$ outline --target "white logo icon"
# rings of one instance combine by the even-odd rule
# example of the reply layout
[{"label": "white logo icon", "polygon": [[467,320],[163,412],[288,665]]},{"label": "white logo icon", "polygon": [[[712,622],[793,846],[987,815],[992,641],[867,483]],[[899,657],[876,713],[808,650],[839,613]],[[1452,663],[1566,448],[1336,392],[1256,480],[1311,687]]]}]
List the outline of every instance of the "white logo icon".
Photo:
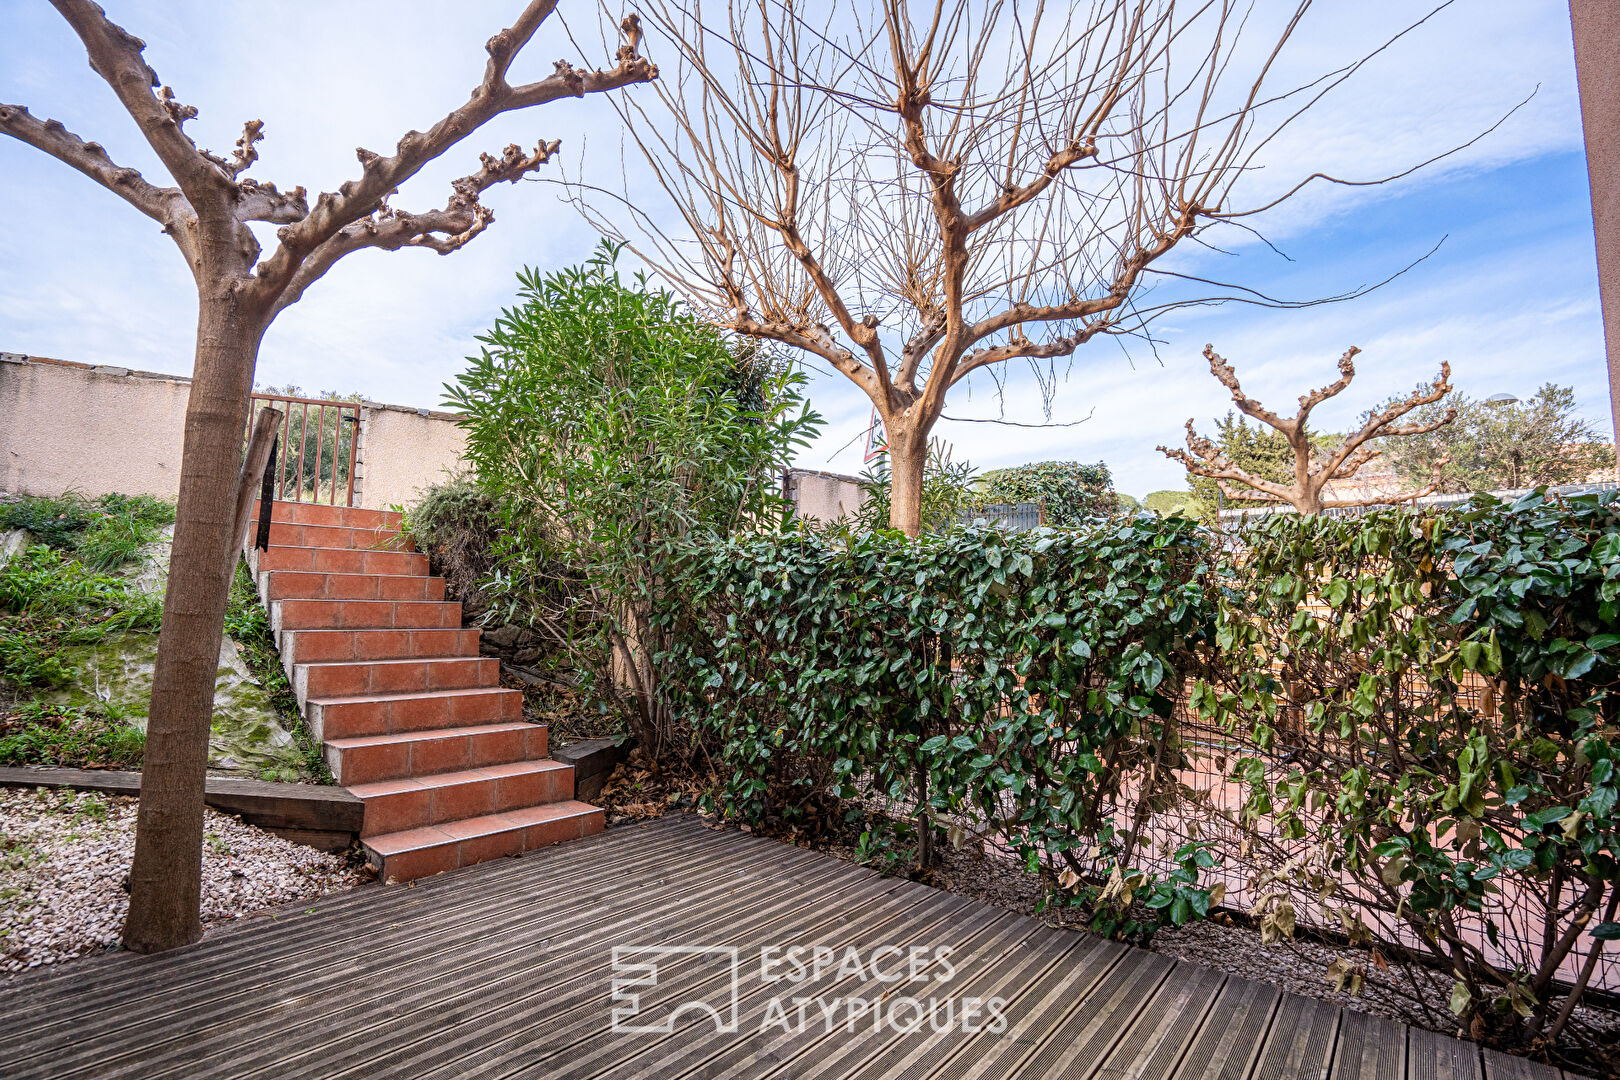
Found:
[{"label": "white logo icon", "polygon": [[[736,1033],[739,1029],[739,954],[736,946],[631,946],[614,946],[612,954],[611,1000],[616,1004],[611,1013],[610,1030],[620,1033],[670,1033],[681,1014],[688,1011],[706,1014],[714,1021],[716,1033]],[[725,990],[727,1001],[724,1008],[718,1008],[709,1000],[685,1000],[673,1005],[656,1023],[642,1010],[642,994],[660,985],[660,961],[669,961],[663,965],[666,971],[678,963],[684,973],[699,964],[703,970],[726,971]],[[718,986],[709,996],[719,996]]]}]

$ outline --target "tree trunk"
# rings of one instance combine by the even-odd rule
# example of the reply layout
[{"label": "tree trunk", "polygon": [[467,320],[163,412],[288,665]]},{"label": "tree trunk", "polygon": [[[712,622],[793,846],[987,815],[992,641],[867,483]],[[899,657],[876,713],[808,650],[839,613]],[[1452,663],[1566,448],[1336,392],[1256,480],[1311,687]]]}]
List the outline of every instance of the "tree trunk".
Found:
[{"label": "tree trunk", "polygon": [[234,558],[230,558],[243,435],[257,354],[264,328],[262,314],[243,310],[228,282],[202,289],[193,377],[187,411],[176,523],[147,728],[134,859],[129,878],[130,905],[122,939],[126,949],[151,953],[188,944],[201,937],[200,902],[204,788],[215,683]]},{"label": "tree trunk", "polygon": [[891,479],[891,504],[890,527],[901,531],[911,538],[921,533],[921,503],[924,471],[927,455],[927,434],[912,427],[893,422],[885,418]]}]

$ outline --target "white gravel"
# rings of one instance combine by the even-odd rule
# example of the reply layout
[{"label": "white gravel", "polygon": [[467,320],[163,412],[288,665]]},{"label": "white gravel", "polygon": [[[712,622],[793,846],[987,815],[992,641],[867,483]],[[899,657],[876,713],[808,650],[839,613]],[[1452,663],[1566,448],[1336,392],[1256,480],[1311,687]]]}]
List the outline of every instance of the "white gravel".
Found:
[{"label": "white gravel", "polygon": [[[40,788],[0,791],[0,973],[10,974],[51,965],[91,952],[117,947],[128,900],[125,884],[133,853],[136,818],[136,799]],[[326,854],[286,840],[210,809],[205,812],[202,912],[204,923],[218,923],[247,915],[259,909],[303,901],[367,881],[371,876],[343,856]]]}]

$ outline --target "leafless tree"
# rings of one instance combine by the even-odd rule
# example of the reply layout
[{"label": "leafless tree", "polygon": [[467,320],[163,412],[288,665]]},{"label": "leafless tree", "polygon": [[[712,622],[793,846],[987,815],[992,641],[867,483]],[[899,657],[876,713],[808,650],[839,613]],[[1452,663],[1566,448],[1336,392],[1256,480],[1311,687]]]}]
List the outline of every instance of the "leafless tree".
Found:
[{"label": "leafless tree", "polygon": [[[180,946],[199,938],[200,861],[205,767],[216,670],[229,585],[240,536],[232,537],[246,420],[259,343],[271,322],[344,256],[362,249],[426,248],[444,255],[459,249],[487,228],[494,215],[479,200],[496,183],[519,180],[546,163],[558,145],[542,141],[531,154],[512,144],[499,158],[482,154],[480,168],[455,182],[445,206],[419,213],[392,207],[388,199],[420,170],[499,114],[656,79],[656,69],[638,54],[639,30],[627,19],[628,42],[610,70],[579,70],[562,61],[543,79],[514,85],[507,80],[513,61],[556,7],[556,0],[531,0],[510,27],[488,39],[485,75],[465,102],[424,131],[408,131],[390,155],[359,148],[360,175],[309,203],[303,186],[286,191],[246,175],[258,160],[263,123],[250,120],[229,156],[200,149],[183,129],[198,110],[177,100],[144,59],[144,44],[87,0],[52,0],[86,48],[90,66],[110,87],[166,168],[174,186],[162,186],[111,160],[103,148],[18,105],[0,105],[0,130],[80,171],[159,223],[192,269],[200,306],[193,375],[186,418],[176,526],[152,693],[125,945],[140,952]],[[276,247],[265,259],[250,226],[257,221],[279,225]]]},{"label": "leafless tree", "polygon": [[1299,409],[1293,417],[1280,417],[1244,393],[1234,369],[1208,345],[1203,352],[1215,377],[1229,389],[1237,409],[1282,434],[1294,455],[1292,482],[1273,482],[1233,463],[1213,442],[1197,434],[1192,418],[1186,422],[1188,451],[1158,447],[1161,452],[1184,465],[1189,473],[1216,480],[1225,496],[1238,501],[1286,502],[1302,514],[1314,514],[1330,508],[1398,503],[1425,497],[1438,489],[1446,458],[1436,461],[1432,480],[1422,488],[1397,494],[1375,493],[1341,497],[1324,497],[1323,488],[1331,481],[1349,479],[1382,452],[1370,445],[1374,440],[1426,433],[1453,421],[1458,413],[1453,407],[1431,422],[1395,423],[1416,408],[1437,402],[1451,392],[1449,363],[1442,362],[1440,373],[1430,386],[1367,414],[1361,426],[1329,451],[1314,452],[1307,420],[1316,406],[1346,389],[1355,376],[1354,358],[1361,350],[1350,347],[1338,361],[1340,376],[1336,381],[1299,398]]},{"label": "leafless tree", "polygon": [[[796,347],[836,368],[869,395],[886,429],[892,470],[891,525],[915,535],[929,435],[951,389],[985,368],[993,379],[1008,361],[1028,360],[1050,397],[1056,362],[1099,335],[1138,334],[1164,310],[1218,299],[1269,300],[1159,265],[1169,253],[1218,224],[1248,230],[1247,218],[1284,202],[1314,180],[1342,182],[1307,169],[1261,195],[1257,166],[1276,135],[1359,67],[1361,60],[1281,92],[1266,82],[1310,2],[1291,4],[1259,46],[1243,34],[1266,17],[1230,0],[1098,0],[1074,5],[1012,0],[830,0],[816,6],[782,0],[719,0],[725,15],[707,21],[702,0],[646,0],[642,14],[665,62],[656,106],[628,99],[616,102],[650,172],[684,218],[683,236],[666,236],[640,190],[575,186],[575,202],[597,227],[624,241],[722,327]],[[1146,303],[1153,274],[1183,288],[1178,298]]]}]

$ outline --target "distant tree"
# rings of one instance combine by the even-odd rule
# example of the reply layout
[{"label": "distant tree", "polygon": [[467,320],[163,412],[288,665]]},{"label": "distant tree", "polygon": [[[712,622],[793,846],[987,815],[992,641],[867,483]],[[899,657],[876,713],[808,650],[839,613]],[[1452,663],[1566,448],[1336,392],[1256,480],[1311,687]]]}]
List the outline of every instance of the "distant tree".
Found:
[{"label": "distant tree", "polygon": [[[1280,484],[1287,484],[1293,478],[1294,454],[1283,434],[1262,424],[1249,425],[1246,417],[1229,410],[1225,417],[1217,422],[1213,444],[1233,464],[1255,475]],[[1220,504],[1221,494],[1218,480],[1189,473],[1191,493],[1201,502],[1213,507]],[[1313,444],[1318,440],[1312,433]]]},{"label": "distant tree", "polygon": [[1233,368],[1207,344],[1204,353],[1214,376],[1230,390],[1236,409],[1274,429],[1285,439],[1293,457],[1291,477],[1281,483],[1244,468],[1226,456],[1217,445],[1196,433],[1191,418],[1187,422],[1187,450],[1158,447],[1161,452],[1183,464],[1190,475],[1213,479],[1226,499],[1255,502],[1286,502],[1302,514],[1318,513],[1326,508],[1408,501],[1433,492],[1439,485],[1439,464],[1426,487],[1392,496],[1383,494],[1343,498],[1325,498],[1321,492],[1330,480],[1348,479],[1381,452],[1371,445],[1377,439],[1425,434],[1452,421],[1456,410],[1448,409],[1430,422],[1394,423],[1417,408],[1437,402],[1450,393],[1449,365],[1443,362],[1435,382],[1367,414],[1359,430],[1332,437],[1329,446],[1318,453],[1307,424],[1315,406],[1347,389],[1355,375],[1354,358],[1361,350],[1353,346],[1339,359],[1340,379],[1299,398],[1299,409],[1294,417],[1281,417],[1244,393]]},{"label": "distant tree", "polygon": [[[1547,382],[1529,401],[1495,407],[1459,394],[1451,400],[1457,415],[1452,424],[1396,441],[1385,457],[1397,474],[1411,484],[1414,478],[1431,475],[1439,464],[1440,491],[1463,492],[1583,482],[1595,474],[1611,475],[1615,465],[1615,447],[1592,423],[1575,415],[1576,403],[1573,389]],[[1441,406],[1431,405],[1413,415],[1418,422],[1430,422],[1440,414]]]},{"label": "distant tree", "polygon": [[1150,493],[1142,500],[1142,508],[1162,517],[1177,515],[1198,519],[1208,517],[1214,505],[1213,503],[1206,503],[1191,492],[1162,490]]},{"label": "distant tree", "polygon": [[[555,8],[557,0],[531,0],[511,26],[487,40],[485,72],[466,100],[427,128],[405,132],[391,153],[358,149],[359,175],[310,201],[303,185],[286,190],[247,175],[258,161],[264,123],[250,119],[232,151],[218,154],[199,147],[183,126],[198,113],[162,84],[144,56],[145,43],[111,20],[92,0],[53,0],[53,5],[82,41],[90,66],[117,98],[174,184],[166,186],[112,160],[101,143],[82,139],[56,120],[37,118],[22,104],[0,104],[0,131],[72,167],[160,225],[194,275],[198,304],[196,343],[179,474],[177,518],[153,683],[124,945],[146,953],[186,945],[200,938],[201,849],[209,726],[228,595],[241,537],[232,536],[238,492],[254,478],[241,469],[242,441],[259,347],[273,320],[344,258],[357,251],[417,248],[449,255],[477,237],[494,218],[480,196],[497,184],[520,181],[546,163],[559,144],[541,141],[531,153],[513,143],[499,157],[483,153],[478,169],[452,182],[445,206],[415,213],[393,203],[401,186],[499,115],[656,79],[657,70],[636,51],[642,34],[633,15],[623,23],[627,41],[608,70],[580,70],[563,60],[537,81],[510,83],[511,66]],[[340,97],[319,102],[316,122],[325,129],[358,106],[355,99]],[[272,227],[273,252],[263,259],[260,237]],[[219,65],[229,72],[233,56],[222,51]]]},{"label": "distant tree", "polygon": [[1105,462],[1086,464],[1070,461],[1049,461],[1032,463],[989,472],[979,482],[978,489],[984,501],[996,503],[1035,503],[1041,506],[1045,524],[1059,527],[1076,526],[1091,517],[1115,512],[1119,507],[1119,499],[1113,489],[1112,476]]}]

